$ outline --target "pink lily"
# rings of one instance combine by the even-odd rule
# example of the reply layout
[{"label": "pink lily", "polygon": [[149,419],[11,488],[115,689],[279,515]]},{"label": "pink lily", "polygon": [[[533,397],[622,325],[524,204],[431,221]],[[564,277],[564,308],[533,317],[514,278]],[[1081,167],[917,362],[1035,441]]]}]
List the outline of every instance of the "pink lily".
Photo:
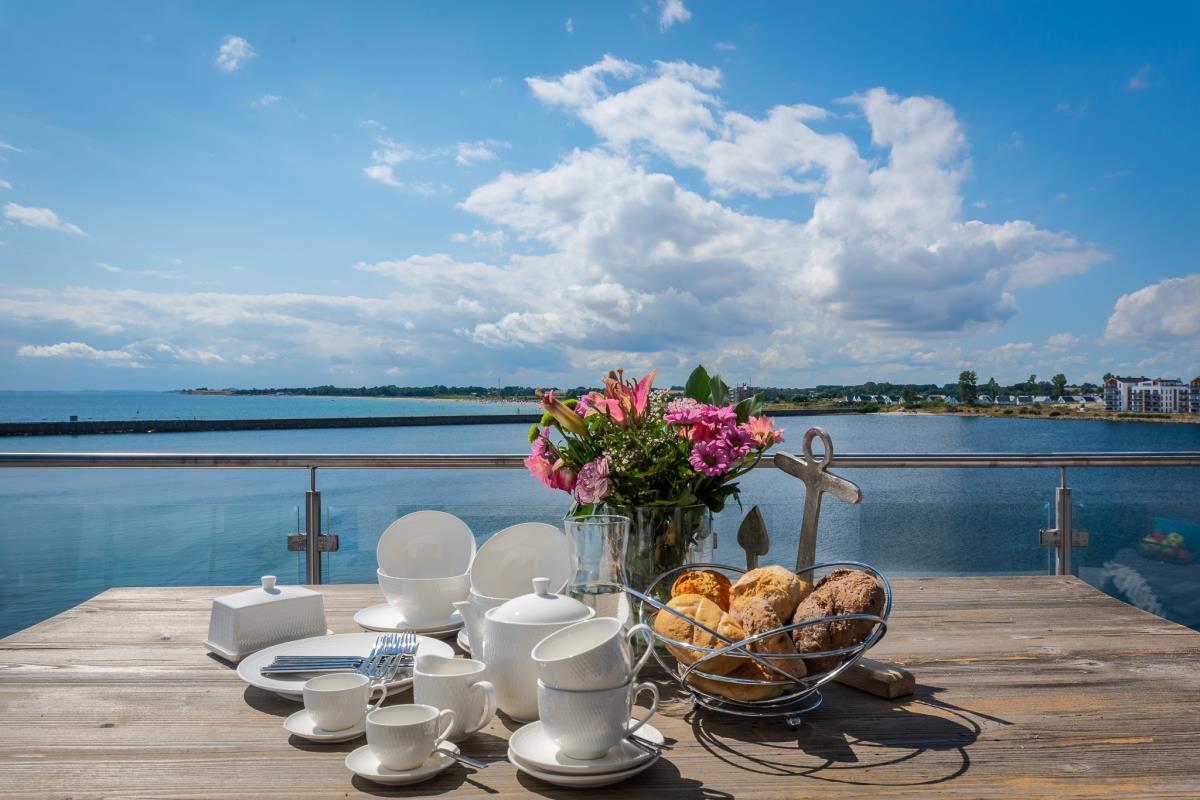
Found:
[{"label": "pink lily", "polygon": [[628,381],[624,379],[623,370],[611,372],[605,378],[605,397],[595,402],[596,407],[610,416],[613,421],[621,425],[628,425],[634,423],[643,415],[648,404],[649,396],[653,381],[658,371],[657,368],[639,381]]},{"label": "pink lily", "polygon": [[554,397],[552,390],[543,392],[539,389],[536,393],[540,398],[540,407],[549,412],[559,424],[563,430],[578,435],[583,435],[587,434],[587,428],[578,414]]}]

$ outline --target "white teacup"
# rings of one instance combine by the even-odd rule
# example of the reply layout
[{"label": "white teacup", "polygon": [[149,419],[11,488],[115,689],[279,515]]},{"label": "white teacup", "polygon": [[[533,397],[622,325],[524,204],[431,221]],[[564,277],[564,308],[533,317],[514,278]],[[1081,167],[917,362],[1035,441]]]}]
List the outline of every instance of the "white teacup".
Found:
[{"label": "white teacup", "polygon": [[413,702],[454,711],[454,720],[447,737],[450,741],[458,742],[480,729],[492,719],[496,710],[496,690],[485,678],[486,665],[478,660],[450,658],[433,654],[421,654],[416,659],[414,673]]},{"label": "white teacup", "polygon": [[[583,760],[600,758],[617,743],[643,726],[655,712],[659,698],[656,686],[648,682],[638,684],[632,683],[612,689],[585,691],[577,691],[554,689],[539,681],[538,688],[539,717],[544,730],[566,756]],[[630,723],[630,716],[636,696],[644,691],[650,692],[654,699],[644,715]]]},{"label": "white teacup", "polygon": [[429,705],[413,704],[409,705],[394,705],[373,710],[366,716],[366,734],[369,748],[384,768],[396,771],[410,770],[420,766],[447,737],[455,717],[454,710],[441,710]]},{"label": "white teacup", "polygon": [[[367,676],[355,673],[339,673],[314,677],[305,682],[303,689],[303,703],[318,728],[328,731],[335,731],[347,729],[360,723],[368,711],[379,707],[387,696],[387,689],[382,685],[372,686]],[[381,690],[381,696],[374,705],[370,705],[370,697],[375,689]]]},{"label": "white teacup", "polygon": [[[630,683],[651,654],[653,646],[653,630],[645,624],[638,624],[625,631],[621,622],[613,617],[597,617],[562,628],[543,639],[532,649],[531,656],[537,667],[541,681],[549,687],[570,690],[595,690],[616,688]],[[632,640],[640,634],[644,636],[646,648],[641,658],[634,662]]]}]

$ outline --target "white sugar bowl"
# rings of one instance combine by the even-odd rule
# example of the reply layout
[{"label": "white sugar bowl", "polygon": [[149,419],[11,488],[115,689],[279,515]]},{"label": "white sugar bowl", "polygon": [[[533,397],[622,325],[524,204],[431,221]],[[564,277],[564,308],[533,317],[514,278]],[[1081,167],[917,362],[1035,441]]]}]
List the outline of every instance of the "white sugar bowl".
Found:
[{"label": "white sugar bowl", "polygon": [[327,634],[322,594],[302,586],[277,586],[275,576],[262,576],[261,586],[213,599],[208,638],[203,644],[212,652],[235,663],[254,652],[283,642]]}]

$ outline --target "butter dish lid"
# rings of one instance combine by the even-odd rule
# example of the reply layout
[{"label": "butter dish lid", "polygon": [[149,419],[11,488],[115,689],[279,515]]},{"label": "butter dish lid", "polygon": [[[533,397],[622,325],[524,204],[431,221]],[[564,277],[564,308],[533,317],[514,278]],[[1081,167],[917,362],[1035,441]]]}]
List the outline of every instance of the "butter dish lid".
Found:
[{"label": "butter dish lid", "polygon": [[233,609],[242,609],[295,598],[309,597],[320,593],[302,586],[294,585],[276,586],[276,576],[269,575],[261,577],[261,586],[213,599],[215,602]]}]

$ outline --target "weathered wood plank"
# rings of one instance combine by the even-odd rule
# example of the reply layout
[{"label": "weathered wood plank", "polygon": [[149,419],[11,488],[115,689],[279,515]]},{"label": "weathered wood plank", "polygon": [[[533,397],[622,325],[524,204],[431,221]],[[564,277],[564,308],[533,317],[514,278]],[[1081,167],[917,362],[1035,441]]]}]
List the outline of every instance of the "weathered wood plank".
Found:
[{"label": "weathered wood plank", "polygon": [[[667,682],[661,684],[668,701],[655,722],[677,745],[661,762],[629,783],[587,793],[588,797],[720,798],[833,797],[1200,797],[1200,725],[1200,635],[1108,598],[1075,579],[1044,576],[896,580],[896,605],[890,632],[872,656],[913,669],[919,681],[913,696],[888,701],[841,686],[826,687],[824,703],[797,732],[776,723],[737,720],[692,711]],[[289,739],[280,722],[297,705],[243,685],[229,667],[202,650],[210,599],[230,588],[209,588],[113,589],[0,643],[0,797],[142,798],[420,796],[450,793],[463,797],[582,796],[517,774],[503,759],[512,723],[500,718],[463,745],[467,753],[496,763],[479,774],[455,766],[426,785],[388,790],[353,778],[341,760],[363,741],[323,747]],[[353,611],[380,600],[375,586],[322,586],[332,629],[351,632]]]}]

